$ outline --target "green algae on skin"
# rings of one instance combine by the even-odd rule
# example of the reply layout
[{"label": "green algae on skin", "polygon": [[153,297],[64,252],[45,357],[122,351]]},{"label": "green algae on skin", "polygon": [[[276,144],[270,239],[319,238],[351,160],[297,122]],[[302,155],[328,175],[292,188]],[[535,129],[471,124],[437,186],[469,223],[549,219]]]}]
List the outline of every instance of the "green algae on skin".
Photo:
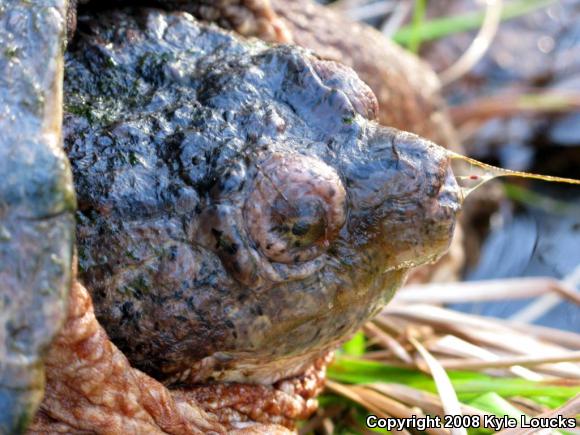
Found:
[{"label": "green algae on skin", "polygon": [[401,284],[409,267],[436,260],[449,246],[460,205],[460,193],[446,154],[421,137],[376,124],[378,104],[369,88],[350,69],[319,58],[299,48],[239,40],[230,34],[199,24],[184,15],[153,10],[133,11],[106,11],[96,19],[82,22],[76,42],[66,54],[65,97],[65,146],[73,168],[79,204],[78,218],[79,278],[92,294],[97,318],[132,365],[165,382],[197,383],[210,379],[267,383],[298,373],[353,332],[386,303]]}]

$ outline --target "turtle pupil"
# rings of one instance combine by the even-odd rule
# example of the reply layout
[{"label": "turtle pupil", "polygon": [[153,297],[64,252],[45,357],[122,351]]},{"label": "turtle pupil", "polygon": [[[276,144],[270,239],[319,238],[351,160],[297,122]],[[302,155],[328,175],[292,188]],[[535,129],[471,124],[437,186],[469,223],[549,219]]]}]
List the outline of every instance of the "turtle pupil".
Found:
[{"label": "turtle pupil", "polygon": [[292,230],[292,234],[299,237],[302,236],[306,235],[309,231],[311,226],[309,222],[303,221],[298,221],[293,225]]}]

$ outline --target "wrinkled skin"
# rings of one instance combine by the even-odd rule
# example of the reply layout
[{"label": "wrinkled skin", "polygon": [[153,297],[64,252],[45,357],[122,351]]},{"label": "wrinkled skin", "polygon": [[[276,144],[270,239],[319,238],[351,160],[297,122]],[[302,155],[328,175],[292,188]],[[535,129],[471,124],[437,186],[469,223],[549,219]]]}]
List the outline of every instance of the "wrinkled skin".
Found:
[{"label": "wrinkled skin", "polygon": [[[9,0],[0,4],[0,370],[0,433],[18,433],[23,430],[39,405],[44,387],[44,371],[42,360],[47,348],[64,321],[66,300],[71,277],[75,203],[70,168],[62,150],[60,133],[61,113],[62,54],[66,2],[54,0],[22,2]],[[43,52],[42,59],[36,54]]]},{"label": "wrinkled skin", "polygon": [[91,300],[86,290],[77,282],[71,288],[67,320],[60,334],[53,344],[45,360],[47,375],[46,396],[40,411],[29,430],[31,434],[61,433],[70,434],[104,433],[113,434],[131,433],[186,434],[216,433],[221,434],[287,434],[288,430],[274,423],[292,424],[293,419],[307,417],[314,408],[316,402],[310,398],[320,391],[324,370],[317,366],[303,377],[310,385],[295,385],[289,380],[270,386],[221,386],[219,390],[202,387],[185,391],[170,391],[154,379],[131,367],[126,357],[112,344],[94,316]]},{"label": "wrinkled skin", "polygon": [[212,380],[269,383],[298,374],[359,327],[389,300],[410,267],[437,259],[448,247],[459,205],[459,193],[443,150],[416,136],[376,125],[377,103],[370,89],[349,69],[293,47],[242,43],[232,36],[200,25],[187,16],[147,10],[111,11],[85,23],[80,15],[77,39],[69,49],[65,68],[65,147],[72,164],[79,204],[78,225],[79,278],[91,292],[99,321],[134,366],[171,385]]}]

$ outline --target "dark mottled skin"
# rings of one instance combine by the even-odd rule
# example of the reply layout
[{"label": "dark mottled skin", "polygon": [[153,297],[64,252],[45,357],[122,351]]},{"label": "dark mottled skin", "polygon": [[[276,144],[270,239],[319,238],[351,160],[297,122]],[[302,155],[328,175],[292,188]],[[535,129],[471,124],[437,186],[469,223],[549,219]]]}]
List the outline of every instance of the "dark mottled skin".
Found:
[{"label": "dark mottled skin", "polygon": [[272,7],[291,36],[294,43],[312,50],[325,58],[338,61],[354,69],[361,79],[372,89],[378,100],[380,109],[378,119],[381,124],[412,132],[453,150],[460,151],[460,146],[446,112],[445,104],[440,92],[440,82],[431,67],[414,55],[387,38],[380,32],[370,26],[353,20],[333,8],[325,7],[311,0],[271,0]]},{"label": "dark mottled skin", "polygon": [[[459,206],[458,191],[444,151],[419,137],[373,123],[377,108],[372,92],[349,69],[319,58],[301,49],[287,46],[270,47],[258,42],[246,43],[213,27],[198,24],[188,15],[150,10],[111,11],[87,22],[79,15],[79,30],[65,60],[65,143],[73,169],[79,204],[77,221],[80,279],[92,293],[97,316],[112,339],[136,367],[168,382],[187,382],[211,379],[268,382],[296,374],[371,317],[398,288],[409,267],[436,259],[448,246]],[[261,208],[267,219],[258,229],[250,218]],[[291,258],[282,251],[270,252],[282,246],[297,253]],[[277,240],[270,248],[260,241]],[[309,183],[318,177],[324,183]]]},{"label": "dark mottled skin", "polygon": [[0,434],[17,434],[24,430],[40,402],[44,386],[43,356],[64,321],[67,296],[71,278],[72,252],[74,233],[74,196],[71,173],[60,142],[61,109],[62,53],[64,38],[66,2],[57,0],[23,1],[0,1]]}]

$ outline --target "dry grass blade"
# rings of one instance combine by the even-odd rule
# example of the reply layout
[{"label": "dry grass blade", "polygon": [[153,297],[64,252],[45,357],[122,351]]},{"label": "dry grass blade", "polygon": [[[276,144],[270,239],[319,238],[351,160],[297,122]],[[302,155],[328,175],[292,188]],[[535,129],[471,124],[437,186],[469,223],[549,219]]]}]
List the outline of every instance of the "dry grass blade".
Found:
[{"label": "dry grass blade", "polygon": [[408,364],[412,364],[413,362],[412,358],[401,344],[391,336],[383,331],[373,323],[369,322],[363,328],[366,334],[372,337],[376,338],[379,344],[388,349],[396,356],[403,361]]},{"label": "dry grass blade", "polygon": [[[511,319],[517,321],[527,323],[531,323],[540,318],[561,302],[561,298],[557,295],[551,294],[547,294],[528,305],[510,317]],[[561,295],[575,302],[580,305],[580,293],[576,292],[575,289],[580,281],[580,265],[569,275],[563,280],[560,295]]]},{"label": "dry grass blade", "polygon": [[[407,326],[405,321],[395,322],[385,321],[385,319],[379,316],[377,316],[371,321],[376,324],[384,331],[388,333],[393,336],[400,336],[405,334]],[[391,306],[393,306],[393,301],[391,301]]]},{"label": "dry grass blade", "polygon": [[388,414],[367,401],[356,392],[349,386],[344,385],[334,381],[328,380],[326,382],[326,388],[330,391],[345,397],[363,406],[372,412],[374,412],[378,417],[385,418],[391,418],[391,415]]},{"label": "dry grass blade", "polygon": [[[384,395],[372,389],[370,389],[364,386],[355,386],[351,388],[356,391],[368,401],[378,407],[386,411],[386,412],[399,419],[408,419],[412,421],[417,418],[421,418],[425,415],[412,410],[398,401]],[[438,435],[447,435],[450,433],[445,430],[437,428],[426,428],[425,432],[429,434]],[[411,429],[412,423],[408,423],[409,429]]]},{"label": "dry grass blade", "polygon": [[[385,323],[395,323],[400,318],[424,325],[430,325],[440,332],[450,332],[471,342],[494,349],[500,349],[510,354],[521,355],[546,356],[559,355],[569,351],[565,348],[548,342],[541,341],[527,334],[519,332],[502,324],[494,319],[461,313],[431,305],[418,305],[387,307],[381,315]],[[580,365],[569,363],[555,363],[541,366],[541,371],[563,377],[580,378]]]},{"label": "dry grass blade", "polygon": [[409,15],[412,9],[413,4],[411,0],[406,0],[397,2],[395,7],[389,18],[381,25],[381,32],[387,37],[392,37],[399,29]]},{"label": "dry grass blade", "polygon": [[[563,362],[571,363],[580,362],[580,352],[572,352],[567,354],[559,355],[538,357],[528,356],[522,356],[503,358],[495,356],[495,359],[471,359],[465,358],[443,359],[439,358],[438,361],[445,370],[470,370],[475,371],[499,368],[509,368],[512,373],[525,379],[536,381],[540,381],[545,379],[545,377],[527,369],[524,367],[533,367]],[[364,359],[374,361],[380,361],[394,367],[415,369],[423,368],[422,364],[419,368],[416,363],[407,363],[394,360],[385,359],[385,356],[378,352],[373,354],[364,354]],[[554,372],[552,368],[547,368],[547,372]],[[560,374],[565,376],[570,374]]]},{"label": "dry grass blade", "polygon": [[[387,419],[392,417],[392,416],[376,405],[365,398],[365,396],[360,394],[360,392],[355,391],[353,387],[347,386],[327,379],[326,386],[327,389],[335,393],[343,396],[365,407],[365,408],[379,417]],[[407,434],[407,431],[397,431],[393,430],[392,433]]]},{"label": "dry grass blade", "polygon": [[[392,351],[388,350],[380,350],[376,351],[367,351],[362,357],[367,360],[371,360],[386,361],[392,362],[393,355]],[[395,364],[399,362],[400,361],[395,361],[394,360]],[[406,362],[404,366],[408,365]]]},{"label": "dry grass blade", "polygon": [[518,322],[527,323],[532,323],[546,314],[562,302],[562,300],[558,295],[548,294],[536,300],[510,316],[510,319]]},{"label": "dry grass blade", "polygon": [[[442,353],[451,354],[456,356],[476,358],[476,360],[472,359],[471,362],[482,364],[490,364],[491,361],[496,362],[502,358],[489,350],[465,341],[455,336],[446,335],[429,346],[430,350]],[[509,369],[512,373],[525,379],[537,381],[543,380],[544,377],[523,367],[510,365]],[[444,362],[441,358],[439,361],[446,369],[452,368],[454,364],[461,363],[459,369],[464,370],[469,369],[465,364],[470,360],[464,359],[448,362]]]},{"label": "dry grass blade", "polygon": [[[437,395],[410,387],[405,385],[388,383],[373,383],[366,386],[394,398],[407,405],[420,408],[428,414],[446,415],[441,400]],[[478,415],[482,417],[489,414],[478,409],[462,404],[460,404],[463,415]]]},{"label": "dry grass blade", "polygon": [[374,3],[370,3],[351,8],[345,11],[345,13],[350,19],[355,20],[361,21],[378,18],[382,17],[392,12],[395,7],[395,4],[390,2],[376,2]]},{"label": "dry grass blade", "polygon": [[471,102],[456,106],[450,108],[450,114],[455,125],[460,126],[468,122],[483,122],[489,119],[497,117],[508,117],[518,115],[525,113],[553,113],[574,111],[580,109],[580,93],[573,91],[550,91],[534,94],[511,94],[505,91],[497,96],[483,97]]},{"label": "dry grass blade", "polygon": [[566,351],[566,349],[552,344],[541,342],[525,334],[516,331],[495,321],[495,319],[461,313],[447,309],[430,305],[418,304],[410,306],[395,306],[387,307],[382,314],[388,318],[392,317],[408,319],[419,324],[430,325],[440,331],[456,332],[458,336],[466,337],[472,341],[486,343],[493,346],[520,354],[527,354],[531,351],[536,351],[540,355]]},{"label": "dry grass blade", "polygon": [[515,366],[535,366],[552,363],[563,362],[580,362],[580,352],[571,352],[567,354],[541,357],[519,356],[521,357],[501,358],[493,361],[469,360],[464,359],[458,360],[446,360],[440,361],[442,365],[445,369],[456,370],[477,370],[493,368],[501,368]]},{"label": "dry grass blade", "polygon": [[321,409],[319,409],[315,416],[309,420],[302,426],[300,428],[297,435],[306,435],[312,432],[319,427],[323,426],[325,422],[337,416],[344,411],[344,405],[331,405]]},{"label": "dry grass blade", "polygon": [[468,48],[458,60],[446,70],[441,72],[439,76],[443,85],[448,84],[456,80],[468,72],[483,56],[489,47],[498,29],[501,18],[503,5],[502,0],[486,0],[487,5],[484,20],[480,29],[474,40]]},{"label": "dry grass blade", "polygon": [[509,402],[522,412],[528,415],[535,416],[541,413],[545,412],[549,410],[547,407],[540,405],[532,400],[522,397],[510,397]]},{"label": "dry grass blade", "polygon": [[580,306],[580,295],[571,288],[567,283],[551,278],[535,278],[524,278],[480,281],[455,283],[415,285],[406,286],[394,297],[397,302],[420,303],[456,303],[495,300],[529,298],[555,292]]},{"label": "dry grass blade", "polygon": [[[435,382],[436,387],[443,404],[446,415],[462,415],[461,407],[454,389],[447,374],[438,362],[418,341],[409,336],[409,340],[417,350],[428,366]],[[467,431],[463,428],[456,428],[451,430],[452,435],[467,435]]]},{"label": "dry grass blade", "polygon": [[513,321],[505,321],[498,318],[497,323],[511,328],[520,332],[526,332],[531,336],[546,342],[552,342],[557,345],[564,346],[573,350],[580,350],[580,335],[573,332],[561,330],[544,326],[525,324]]},{"label": "dry grass blade", "polygon": [[[538,415],[534,418],[548,418],[560,416],[568,418],[576,418],[576,416],[580,414],[580,395],[577,395],[562,406],[556,409],[548,411],[544,413]],[[520,428],[516,428],[512,429],[507,429],[497,433],[499,434],[504,435],[532,435],[537,433],[537,429],[523,430]]]},{"label": "dry grass blade", "polygon": [[543,364],[535,367],[536,371],[549,375],[557,377],[566,378],[577,381],[580,379],[580,367],[578,363],[568,362],[562,362],[558,363]]}]

